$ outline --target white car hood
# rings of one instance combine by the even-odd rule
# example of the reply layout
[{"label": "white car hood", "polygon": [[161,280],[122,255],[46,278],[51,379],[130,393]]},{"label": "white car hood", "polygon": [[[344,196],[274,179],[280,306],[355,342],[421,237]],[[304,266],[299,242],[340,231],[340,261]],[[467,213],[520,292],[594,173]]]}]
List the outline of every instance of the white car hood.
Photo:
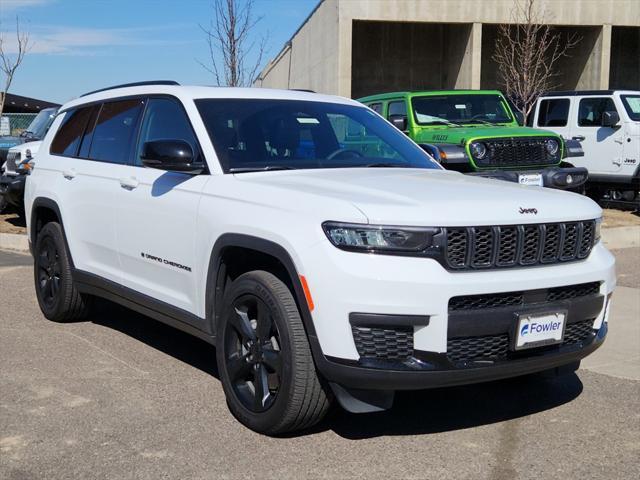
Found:
[{"label": "white car hood", "polygon": [[[523,186],[509,182],[464,175],[452,171],[397,168],[344,168],[248,173],[235,175],[239,181],[257,183],[268,190],[274,189],[272,198],[292,200],[300,206],[309,205],[316,209],[315,214],[322,214],[321,199],[341,200],[355,206],[373,224],[429,226],[459,226],[554,222],[593,219],[601,216],[602,211],[596,203],[581,195],[541,187]],[[298,193],[295,198],[285,191]],[[326,220],[344,220],[340,218],[326,218]]]}]

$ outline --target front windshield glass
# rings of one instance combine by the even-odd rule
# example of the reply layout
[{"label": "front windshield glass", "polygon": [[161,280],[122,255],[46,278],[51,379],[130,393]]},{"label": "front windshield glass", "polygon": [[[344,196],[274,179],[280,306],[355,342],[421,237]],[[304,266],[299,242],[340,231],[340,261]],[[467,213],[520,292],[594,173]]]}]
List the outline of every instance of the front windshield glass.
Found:
[{"label": "front windshield glass", "polygon": [[366,167],[402,167],[436,169],[440,168],[425,152],[394,127],[366,107],[309,101],[258,99],[200,99],[196,103],[225,172],[233,173],[261,170]]},{"label": "front windshield glass", "polygon": [[622,95],[621,97],[626,110],[631,120],[636,121],[640,121],[640,95]]},{"label": "front windshield glass", "polygon": [[44,137],[55,116],[55,109],[46,109],[39,112],[29,125],[27,129],[28,134],[33,137],[40,139]]},{"label": "front windshield glass", "polygon": [[499,95],[479,94],[452,94],[450,95],[422,96],[412,98],[412,104],[416,122],[422,125],[434,125],[488,123],[493,124],[513,122],[510,111],[503,98]]}]

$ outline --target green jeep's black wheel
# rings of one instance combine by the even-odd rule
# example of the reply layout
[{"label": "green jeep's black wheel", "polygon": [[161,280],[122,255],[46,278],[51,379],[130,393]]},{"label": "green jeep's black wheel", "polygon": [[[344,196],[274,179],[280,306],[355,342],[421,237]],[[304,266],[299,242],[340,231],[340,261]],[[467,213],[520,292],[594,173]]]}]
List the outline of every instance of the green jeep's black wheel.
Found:
[{"label": "green jeep's black wheel", "polygon": [[271,435],[307,428],[318,422],[325,415],[330,403],[329,398],[317,375],[305,331],[293,296],[285,284],[272,274],[262,271],[255,271],[243,275],[234,281],[225,294],[222,316],[217,331],[217,359],[220,376],[230,410],[243,424],[255,431]]},{"label": "green jeep's black wheel", "polygon": [[65,245],[61,226],[57,223],[52,222],[45,225],[38,234],[34,250],[34,275],[36,294],[39,305],[45,317],[50,320],[58,322],[64,322],[80,320],[87,316],[91,297],[78,292],[73,281],[71,271],[71,263]]}]

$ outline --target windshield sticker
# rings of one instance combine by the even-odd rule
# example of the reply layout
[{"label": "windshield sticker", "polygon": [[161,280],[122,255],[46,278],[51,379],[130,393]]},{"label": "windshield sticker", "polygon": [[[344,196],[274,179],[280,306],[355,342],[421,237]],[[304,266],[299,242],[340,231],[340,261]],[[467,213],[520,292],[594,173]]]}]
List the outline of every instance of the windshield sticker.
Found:
[{"label": "windshield sticker", "polygon": [[318,124],[320,123],[316,118],[308,117],[297,117],[297,121],[301,124]]},{"label": "windshield sticker", "polygon": [[464,104],[456,104],[455,107],[457,109],[462,109],[462,110],[466,109],[466,105]]}]

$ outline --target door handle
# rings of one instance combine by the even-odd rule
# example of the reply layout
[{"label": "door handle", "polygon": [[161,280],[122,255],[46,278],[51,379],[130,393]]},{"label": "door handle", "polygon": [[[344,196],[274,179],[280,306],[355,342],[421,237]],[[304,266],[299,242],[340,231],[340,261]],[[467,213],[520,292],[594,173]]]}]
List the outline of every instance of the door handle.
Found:
[{"label": "door handle", "polygon": [[71,180],[75,178],[77,174],[78,173],[74,170],[76,169],[71,169],[67,170],[64,170],[62,173],[65,179],[66,178],[67,180]]},{"label": "door handle", "polygon": [[573,136],[572,139],[577,141],[580,142],[585,140],[585,137],[581,135],[577,136]]},{"label": "door handle", "polygon": [[127,190],[132,190],[138,187],[139,183],[139,182],[136,178],[132,177],[124,177],[119,179],[119,180],[121,187]]}]

